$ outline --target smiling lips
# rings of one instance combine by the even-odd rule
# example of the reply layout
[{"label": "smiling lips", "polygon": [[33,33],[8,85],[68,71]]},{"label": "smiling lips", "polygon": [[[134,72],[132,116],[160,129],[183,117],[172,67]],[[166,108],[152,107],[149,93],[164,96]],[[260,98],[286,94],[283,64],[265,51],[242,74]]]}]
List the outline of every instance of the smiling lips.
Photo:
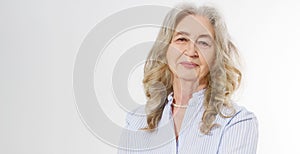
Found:
[{"label": "smiling lips", "polygon": [[186,68],[190,68],[188,69],[194,68],[200,65],[197,64],[192,62],[184,61],[185,62],[181,62],[179,63],[185,67]]}]

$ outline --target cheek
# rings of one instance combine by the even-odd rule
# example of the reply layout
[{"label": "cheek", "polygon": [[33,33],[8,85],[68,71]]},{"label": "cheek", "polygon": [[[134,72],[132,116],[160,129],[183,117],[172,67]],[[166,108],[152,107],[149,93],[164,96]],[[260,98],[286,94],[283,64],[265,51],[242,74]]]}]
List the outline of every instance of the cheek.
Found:
[{"label": "cheek", "polygon": [[206,59],[203,58],[205,57],[200,56],[199,59],[200,57],[201,66],[203,73],[205,72],[206,74],[209,70],[209,66],[208,63]]},{"label": "cheek", "polygon": [[170,65],[174,66],[176,63],[181,54],[180,53],[180,52],[177,48],[173,47],[170,45],[168,49],[166,54],[167,62],[170,67]]},{"label": "cheek", "polygon": [[210,72],[210,68],[211,68],[214,61],[214,54],[200,54],[199,58],[201,65],[201,76],[205,76]]},{"label": "cheek", "polygon": [[205,67],[211,68],[211,67],[213,63],[215,58],[215,54],[214,49],[211,50],[202,52],[198,55],[200,55],[199,57],[202,65],[205,65]]}]

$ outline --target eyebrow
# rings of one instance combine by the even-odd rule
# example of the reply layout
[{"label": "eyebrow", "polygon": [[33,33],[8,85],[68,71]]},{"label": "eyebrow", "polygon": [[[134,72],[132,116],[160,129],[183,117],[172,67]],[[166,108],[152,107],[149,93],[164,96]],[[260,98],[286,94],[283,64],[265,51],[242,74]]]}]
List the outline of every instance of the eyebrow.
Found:
[{"label": "eyebrow", "polygon": [[[175,36],[182,35],[191,36],[191,34],[187,32],[183,31],[177,31],[179,32],[175,32]],[[199,38],[208,38],[212,40],[213,40],[211,36],[208,34],[201,34],[201,35],[197,37]]]}]

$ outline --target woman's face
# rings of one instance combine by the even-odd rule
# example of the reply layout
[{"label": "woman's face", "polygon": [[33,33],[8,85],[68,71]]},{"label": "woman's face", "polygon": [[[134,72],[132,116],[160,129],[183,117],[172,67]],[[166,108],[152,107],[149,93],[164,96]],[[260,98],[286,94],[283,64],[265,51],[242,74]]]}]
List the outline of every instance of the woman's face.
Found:
[{"label": "woman's face", "polygon": [[209,71],[209,67],[212,63],[214,58],[215,53],[214,46],[214,29],[207,18],[202,16],[196,15],[188,15],[181,20],[178,24],[173,35],[172,39],[166,54],[167,62],[174,76],[181,79],[194,81],[196,80],[200,81],[207,75]]}]

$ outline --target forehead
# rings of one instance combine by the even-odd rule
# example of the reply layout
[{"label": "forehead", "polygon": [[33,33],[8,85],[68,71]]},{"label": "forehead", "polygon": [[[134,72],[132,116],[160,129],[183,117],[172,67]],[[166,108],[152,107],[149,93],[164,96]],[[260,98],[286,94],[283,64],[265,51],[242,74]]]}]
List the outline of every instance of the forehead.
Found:
[{"label": "forehead", "polygon": [[197,15],[189,15],[185,17],[178,23],[178,24],[175,30],[175,34],[177,32],[181,32],[181,31],[189,33],[193,36],[197,36],[201,35],[206,34],[210,35],[213,39],[214,37],[214,29],[213,27],[207,18],[203,16]]}]

